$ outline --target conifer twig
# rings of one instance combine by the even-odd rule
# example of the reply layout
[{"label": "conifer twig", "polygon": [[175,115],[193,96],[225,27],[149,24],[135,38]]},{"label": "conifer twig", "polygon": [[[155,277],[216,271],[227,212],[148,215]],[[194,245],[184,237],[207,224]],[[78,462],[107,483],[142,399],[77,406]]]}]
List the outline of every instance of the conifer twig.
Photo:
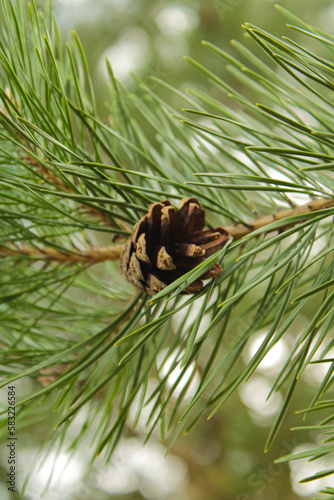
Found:
[{"label": "conifer twig", "polygon": [[72,264],[83,263],[90,266],[99,263],[107,261],[113,261],[119,259],[123,246],[124,245],[115,245],[107,247],[92,247],[82,251],[69,251],[56,249],[51,247],[42,249],[35,247],[31,247],[27,245],[23,245],[20,247],[12,245],[14,246],[0,247],[0,257],[17,255],[24,256],[32,260],[41,260],[51,262],[56,262],[60,264],[70,265]]},{"label": "conifer twig", "polygon": [[[124,245],[113,245],[105,247],[92,247],[82,251],[73,251],[59,250],[55,248],[44,248],[30,247],[27,245],[19,246],[14,246],[0,247],[0,257],[11,256],[18,254],[34,260],[42,260],[50,262],[56,262],[60,264],[69,265],[83,263],[90,266],[107,261],[114,261],[119,259]],[[334,207],[334,199],[316,199],[306,204],[295,207],[294,209],[281,211],[268,215],[260,217],[245,225],[241,224],[225,228],[230,234],[234,240],[238,240],[259,229],[263,228],[263,233],[277,230],[277,228],[272,228],[266,231],[266,227],[273,222],[288,218]],[[290,221],[283,225],[278,229],[283,230],[292,225]]]},{"label": "conifer twig", "polygon": [[[316,199],[308,203],[301,205],[289,210],[280,211],[273,214],[267,215],[256,219],[246,225],[240,224],[230,227],[225,228],[235,240],[237,240],[259,229],[263,228],[263,232],[276,231],[278,228],[273,228],[267,231],[265,227],[274,222],[296,216],[310,213],[316,211],[334,207],[334,201],[333,197],[328,199]],[[280,228],[280,231],[291,225],[291,223],[288,223]]]}]

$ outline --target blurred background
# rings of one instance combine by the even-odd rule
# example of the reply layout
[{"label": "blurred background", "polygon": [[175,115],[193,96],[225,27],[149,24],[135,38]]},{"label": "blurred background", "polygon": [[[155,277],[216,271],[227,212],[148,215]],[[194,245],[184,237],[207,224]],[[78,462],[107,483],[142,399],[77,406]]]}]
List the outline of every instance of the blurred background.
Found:
[{"label": "blurred background", "polygon": [[[266,438],[282,400],[280,392],[266,404],[265,399],[284,359],[291,346],[294,335],[300,333],[295,329],[282,340],[261,364],[257,373],[222,409],[212,420],[200,422],[188,436],[180,436],[165,459],[165,447],[155,434],[144,448],[145,428],[140,422],[136,433],[123,439],[110,464],[105,466],[102,459],[96,461],[89,473],[86,473],[89,438],[69,461],[70,453],[52,451],[33,475],[24,498],[39,499],[47,483],[51,481],[51,490],[44,496],[48,500],[108,500],[189,500],[242,500],[311,499],[320,488],[330,483],[330,478],[300,485],[299,480],[322,469],[331,469],[334,465],[325,457],[313,464],[300,461],[287,465],[275,464],[274,459],[281,455],[307,448],[314,442],[314,436],[309,432],[293,433],[288,429],[301,423],[301,419],[293,411],[303,408],[324,376],[321,366],[316,364],[301,383],[283,427],[270,452],[264,454],[263,449]],[[64,41],[72,30],[77,31],[85,48],[97,96],[100,115],[107,118],[108,93],[106,84],[105,57],[109,57],[116,76],[129,90],[136,91],[137,82],[129,73],[133,72],[147,83],[152,74],[183,91],[192,88],[215,92],[206,78],[182,57],[186,54],[212,69],[226,81],[234,85],[226,67],[216,68],[222,62],[200,44],[201,40],[207,40],[232,53],[231,39],[241,40],[244,36],[241,26],[243,22],[253,23],[279,36],[289,34],[285,19],[274,9],[274,2],[267,0],[163,0],[54,0],[54,8]],[[334,25],[334,3],[329,0],[291,0],[278,2],[303,19],[332,33]],[[45,424],[36,426],[35,431],[22,432],[19,453],[20,485],[24,479],[24,474],[47,434],[51,423],[49,419]],[[254,353],[266,332],[260,331],[249,346],[244,361]],[[181,108],[182,100],[175,102],[175,96],[159,87],[158,91],[162,98]],[[7,500],[17,497],[8,492],[4,479],[0,487],[0,499]],[[28,380],[17,383],[17,391],[22,396],[31,390]],[[6,473],[6,455],[0,455],[3,478]],[[300,331],[304,329],[308,319],[301,317],[299,321]],[[196,378],[188,392],[189,398],[196,387]],[[249,46],[257,51],[256,45],[249,41]],[[75,425],[71,432],[76,433]]]}]

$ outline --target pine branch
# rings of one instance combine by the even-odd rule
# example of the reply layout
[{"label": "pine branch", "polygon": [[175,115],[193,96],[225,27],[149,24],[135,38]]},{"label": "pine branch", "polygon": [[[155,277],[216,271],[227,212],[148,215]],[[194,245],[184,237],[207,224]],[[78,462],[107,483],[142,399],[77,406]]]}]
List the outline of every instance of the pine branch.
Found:
[{"label": "pine branch", "polygon": [[[261,59],[240,42],[233,42],[240,60],[205,41],[206,48],[219,58],[219,75],[193,60],[189,61],[216,86],[213,92],[191,91],[184,93],[155,78],[155,89],[137,79],[141,96],[135,88],[130,94],[115,80],[110,63],[106,63],[110,82],[109,124],[97,117],[94,93],[84,52],[76,33],[64,50],[51,11],[47,22],[38,13],[34,2],[0,0],[2,22],[0,37],[0,186],[0,235],[2,386],[22,377],[36,378],[54,366],[57,374],[18,404],[20,418],[35,412],[44,420],[43,406],[32,403],[40,398],[54,403],[59,428],[53,442],[65,440],[71,420],[89,402],[89,417],[84,427],[86,432],[96,425],[95,452],[105,451],[108,460],[129,421],[130,412],[136,405],[139,421],[148,402],[154,406],[147,420],[148,438],[160,423],[162,436],[173,428],[171,443],[182,430],[190,430],[206,411],[212,415],[252,375],[269,351],[288,333],[292,344],[271,391],[281,391],[284,401],[267,441],[272,444],[303,372],[316,360],[330,365],[304,414],[334,407],[334,401],[322,399],[333,384],[334,365],[326,356],[333,347],[334,297],[333,225],[328,216],[333,214],[334,127],[332,97],[333,63],[288,39],[280,39],[250,24],[244,26],[248,34],[264,51]],[[209,227],[225,226],[234,240],[149,300],[145,293],[133,297],[133,289],[121,279],[117,264],[93,269],[93,264],[118,260],[123,245],[104,246],[117,236],[129,237],[129,230],[147,211],[148,206],[166,198],[176,204],[185,197],[196,197],[204,207]],[[182,293],[192,281],[223,260],[223,273],[206,283],[198,293],[184,297]],[[300,21],[303,34],[332,52],[333,38]],[[242,356],[260,330],[267,334],[248,363]],[[181,105],[175,108],[159,96],[160,86],[176,96]],[[222,60],[237,83],[234,89],[221,78]],[[192,379],[200,377],[190,401],[184,398]],[[181,106],[195,115],[195,122],[184,121]],[[212,176],[215,182],[192,182],[194,176]],[[296,323],[302,314],[308,319],[302,332]],[[328,449],[321,446],[309,455],[315,458]],[[294,195],[303,196],[303,205],[295,206]],[[279,231],[273,238],[264,237],[271,231]],[[154,381],[154,389],[149,393],[149,382]],[[38,260],[46,265],[30,265]],[[279,209],[291,204],[292,210]],[[264,58],[269,57],[275,69]],[[264,104],[253,104],[263,98]]]},{"label": "pine branch", "polygon": [[63,265],[71,265],[81,263],[90,266],[107,261],[113,261],[119,259],[123,246],[121,245],[115,245],[107,247],[94,247],[81,251],[71,251],[59,250],[55,248],[46,248],[30,247],[26,245],[18,246],[11,245],[12,247],[0,247],[0,256],[9,256],[24,257],[36,261],[56,262]]},{"label": "pine branch", "polygon": [[[19,247],[12,248],[0,247],[0,255],[5,256],[21,255],[33,260],[40,260],[50,262],[57,262],[60,264],[69,265],[79,263],[83,263],[88,266],[107,261],[113,261],[118,260],[122,252],[123,245],[113,245],[105,247],[99,247],[89,248],[81,252],[75,251],[71,252],[63,250],[58,250],[54,248],[35,248],[23,245]],[[281,232],[297,223],[289,221],[285,223],[284,220],[299,216],[298,224],[304,221],[303,216],[312,212],[319,211],[334,207],[334,199],[316,199],[306,204],[298,206],[290,210],[280,211],[266,216],[260,217],[246,224],[240,224],[225,228],[229,233],[235,242],[236,241],[256,231],[256,236],[262,233],[267,233],[279,230]],[[273,222],[277,222],[282,221],[279,227],[271,227]]]},{"label": "pine branch", "polygon": [[264,233],[278,230],[276,227],[267,228],[272,222],[282,221],[282,225],[280,225],[279,230],[282,231],[287,228],[292,226],[295,224],[288,221],[284,224],[284,219],[292,218],[297,216],[301,216],[300,223],[304,220],[302,216],[312,212],[319,211],[334,207],[334,199],[317,199],[303,205],[297,206],[290,210],[279,211],[273,214],[258,218],[246,225],[240,224],[239,225],[226,228],[234,240],[238,240],[256,231],[258,236],[259,232]]}]

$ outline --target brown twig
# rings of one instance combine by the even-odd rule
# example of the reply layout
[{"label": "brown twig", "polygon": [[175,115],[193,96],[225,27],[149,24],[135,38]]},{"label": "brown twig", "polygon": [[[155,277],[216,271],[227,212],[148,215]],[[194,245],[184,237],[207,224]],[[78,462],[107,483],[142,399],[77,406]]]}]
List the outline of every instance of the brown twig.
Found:
[{"label": "brown twig", "polygon": [[[41,249],[24,245],[19,247],[13,245],[6,247],[0,247],[0,257],[5,256],[22,255],[35,260],[43,260],[49,262],[56,262],[61,264],[68,265],[79,263],[83,263],[89,266],[106,261],[114,261],[119,259],[124,245],[114,245],[106,247],[92,247],[85,250],[72,252],[53,248],[47,248]],[[241,224],[234,226],[225,228],[235,241],[253,232],[258,229],[263,229],[263,233],[271,231],[276,231],[277,229],[266,230],[266,226],[276,221],[325,209],[334,207],[334,199],[317,199],[304,205],[302,205],[290,210],[281,211],[267,216],[257,218],[246,226]],[[292,225],[290,221],[280,227],[281,231]]]},{"label": "brown twig", "polygon": [[[277,229],[266,230],[266,226],[274,222],[287,218],[310,213],[316,211],[334,207],[334,199],[316,199],[306,204],[298,206],[289,210],[280,211],[276,213],[261,217],[254,220],[246,225],[240,224],[230,227],[225,228],[235,240],[237,240],[255,231],[255,230],[263,228],[263,232],[276,231]],[[291,223],[287,223],[286,225],[282,225],[280,229],[282,230],[291,225]]]},{"label": "brown twig", "polygon": [[115,245],[107,247],[92,247],[82,251],[71,252],[54,248],[46,248],[40,249],[36,247],[31,247],[24,245],[20,247],[16,246],[8,247],[0,247],[0,256],[6,256],[21,255],[29,258],[32,260],[41,260],[49,262],[55,262],[68,265],[79,263],[83,263],[90,266],[99,263],[107,261],[113,261],[119,259],[123,246],[124,245]]}]

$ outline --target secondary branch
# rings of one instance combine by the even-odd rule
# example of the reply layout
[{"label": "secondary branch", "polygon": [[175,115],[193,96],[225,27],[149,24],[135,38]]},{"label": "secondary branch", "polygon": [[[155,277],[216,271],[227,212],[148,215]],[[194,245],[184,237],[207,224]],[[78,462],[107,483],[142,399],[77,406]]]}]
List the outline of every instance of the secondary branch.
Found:
[{"label": "secondary branch", "polygon": [[105,247],[92,247],[82,251],[73,251],[59,250],[55,248],[44,248],[32,247],[25,245],[19,246],[0,247],[0,256],[22,256],[32,260],[41,260],[51,262],[56,262],[60,264],[68,265],[82,263],[90,266],[99,263],[107,261],[113,261],[119,259],[123,246],[124,245],[116,245]]},{"label": "secondary branch", "polygon": [[[334,198],[330,199],[317,199],[303,205],[301,205],[289,210],[280,211],[266,216],[260,217],[247,224],[247,226],[242,224],[225,228],[235,240],[237,240],[257,230],[262,228],[264,233],[267,232],[266,227],[273,222],[300,215],[307,214],[312,212],[334,207]],[[282,230],[288,226],[292,226],[290,222],[285,225],[283,224],[280,229]],[[277,229],[272,229],[269,231],[277,231]]]}]

